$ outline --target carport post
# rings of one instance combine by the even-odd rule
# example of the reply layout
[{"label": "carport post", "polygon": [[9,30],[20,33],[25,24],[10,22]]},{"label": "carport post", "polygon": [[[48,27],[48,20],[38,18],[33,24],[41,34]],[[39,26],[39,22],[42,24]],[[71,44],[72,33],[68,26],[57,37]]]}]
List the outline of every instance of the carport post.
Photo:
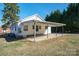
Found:
[{"label": "carport post", "polygon": [[48,38],[48,23],[47,25],[47,40]]},{"label": "carport post", "polygon": [[62,37],[63,35],[64,29],[62,25]]},{"label": "carport post", "polygon": [[56,28],[56,39],[57,37],[57,26]]},{"label": "carport post", "polygon": [[36,22],[34,20],[34,43],[36,39]]}]

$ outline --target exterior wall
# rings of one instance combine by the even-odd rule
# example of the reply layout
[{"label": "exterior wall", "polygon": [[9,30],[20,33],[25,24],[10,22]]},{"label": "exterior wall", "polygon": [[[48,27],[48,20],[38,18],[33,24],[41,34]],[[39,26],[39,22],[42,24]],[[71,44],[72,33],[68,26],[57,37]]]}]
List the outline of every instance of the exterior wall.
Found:
[{"label": "exterior wall", "polygon": [[[21,31],[23,32],[19,33],[18,34],[18,30],[14,33],[17,35],[18,35],[26,37],[28,35],[34,35],[33,23],[31,22],[27,22],[29,23],[24,23],[20,25]],[[45,28],[46,25],[44,24],[36,23],[37,26],[41,26],[41,30],[40,28],[39,31],[36,31],[36,34],[47,34],[46,30],[47,31]],[[24,25],[28,25],[28,31],[24,31]],[[51,27],[48,27],[48,33],[51,33]]]},{"label": "exterior wall", "polygon": [[51,34],[51,27],[50,26],[45,30],[44,34],[48,34],[46,33]]}]

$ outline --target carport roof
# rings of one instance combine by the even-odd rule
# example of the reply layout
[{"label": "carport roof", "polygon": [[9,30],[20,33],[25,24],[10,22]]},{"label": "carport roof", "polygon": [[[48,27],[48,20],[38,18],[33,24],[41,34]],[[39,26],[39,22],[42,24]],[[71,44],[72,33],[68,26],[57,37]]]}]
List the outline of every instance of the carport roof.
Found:
[{"label": "carport roof", "polygon": [[47,26],[55,27],[59,27],[67,25],[66,24],[54,22],[45,21],[41,21],[33,20],[29,20],[31,21],[26,21],[21,23],[21,24],[30,22],[33,23],[38,23],[47,24]]}]

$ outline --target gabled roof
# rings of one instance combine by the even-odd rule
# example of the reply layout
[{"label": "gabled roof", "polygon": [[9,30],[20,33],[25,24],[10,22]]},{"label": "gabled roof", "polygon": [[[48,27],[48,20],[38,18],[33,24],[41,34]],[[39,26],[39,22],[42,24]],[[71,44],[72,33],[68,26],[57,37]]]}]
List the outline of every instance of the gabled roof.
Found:
[{"label": "gabled roof", "polygon": [[34,14],[34,15],[27,17],[23,19],[22,19],[21,23],[22,22],[33,20],[44,21],[38,14]]},{"label": "gabled roof", "polygon": [[34,14],[34,15],[27,17],[23,19],[21,19],[23,20],[19,22],[18,25],[24,22],[30,21],[33,20],[38,21],[42,21],[40,22],[44,21],[38,14]]}]

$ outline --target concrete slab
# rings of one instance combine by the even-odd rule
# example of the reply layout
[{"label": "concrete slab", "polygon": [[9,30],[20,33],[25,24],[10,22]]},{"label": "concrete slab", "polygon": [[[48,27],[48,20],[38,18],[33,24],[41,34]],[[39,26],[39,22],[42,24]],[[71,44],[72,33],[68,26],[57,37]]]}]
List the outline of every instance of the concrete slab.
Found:
[{"label": "concrete slab", "polygon": [[[55,32],[54,34],[49,34],[47,39],[47,35],[39,36],[37,36],[35,40],[37,43],[37,41],[41,41],[50,39],[59,37],[64,35],[66,34],[61,35],[63,34],[57,34],[57,36]],[[27,37],[27,40],[34,41],[34,38],[33,37],[29,37],[28,39]]]}]

